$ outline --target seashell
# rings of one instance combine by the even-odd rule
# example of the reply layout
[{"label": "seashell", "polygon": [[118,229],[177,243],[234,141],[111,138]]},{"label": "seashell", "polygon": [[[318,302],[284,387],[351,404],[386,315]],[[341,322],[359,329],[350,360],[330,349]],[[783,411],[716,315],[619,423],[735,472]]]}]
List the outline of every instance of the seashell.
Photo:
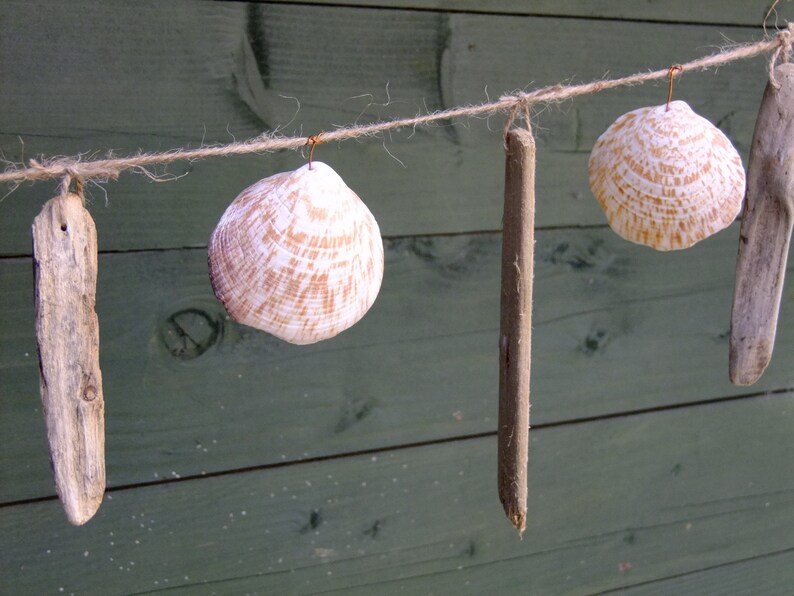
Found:
[{"label": "seashell", "polygon": [[280,173],[264,179],[243,190],[226,210],[212,234],[209,244],[209,273],[214,292],[233,320],[266,331],[293,344],[308,344],[333,337],[361,319],[374,302],[382,282],[384,257],[382,239],[375,219],[362,201],[327,164],[315,161],[292,172]]},{"label": "seashell", "polygon": [[602,207],[613,230],[625,239],[661,250],[672,250],[686,248],[726,227],[733,222],[740,210],[745,190],[745,174],[739,154],[727,138],[719,129],[697,114],[684,101],[673,101],[668,105],[641,108],[622,115],[599,137],[592,151],[589,162],[590,188]]}]

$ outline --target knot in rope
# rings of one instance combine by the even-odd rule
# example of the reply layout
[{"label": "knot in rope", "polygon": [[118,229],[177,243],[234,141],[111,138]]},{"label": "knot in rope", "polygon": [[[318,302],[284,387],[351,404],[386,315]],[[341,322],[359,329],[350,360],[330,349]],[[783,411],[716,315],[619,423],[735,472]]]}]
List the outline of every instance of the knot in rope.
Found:
[{"label": "knot in rope", "polygon": [[773,74],[779,58],[784,63],[788,63],[792,52],[792,45],[794,42],[794,23],[789,23],[786,28],[777,33],[778,46],[770,57],[769,66],[769,74],[770,84],[776,89],[780,89],[780,83]]}]

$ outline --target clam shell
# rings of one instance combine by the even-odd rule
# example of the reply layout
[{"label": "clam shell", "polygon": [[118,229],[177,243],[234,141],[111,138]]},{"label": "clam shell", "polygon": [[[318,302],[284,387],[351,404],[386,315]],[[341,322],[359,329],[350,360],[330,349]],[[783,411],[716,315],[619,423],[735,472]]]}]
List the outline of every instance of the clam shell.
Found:
[{"label": "clam shell", "polygon": [[670,250],[686,248],[728,226],[739,213],[745,190],[745,174],[739,154],[727,138],[719,129],[697,114],[683,101],[674,101],[669,105],[640,108],[620,116],[598,139],[592,151],[589,162],[590,188],[602,207],[613,230],[625,239],[661,250]]},{"label": "clam shell", "polygon": [[369,210],[359,198],[328,165],[315,161],[292,172],[280,173],[262,180],[242,191],[226,210],[214,231],[209,242],[209,273],[214,292],[233,320],[266,331],[293,344],[308,344],[332,337],[358,322],[372,305],[379,291],[383,274],[383,246],[378,225]]}]

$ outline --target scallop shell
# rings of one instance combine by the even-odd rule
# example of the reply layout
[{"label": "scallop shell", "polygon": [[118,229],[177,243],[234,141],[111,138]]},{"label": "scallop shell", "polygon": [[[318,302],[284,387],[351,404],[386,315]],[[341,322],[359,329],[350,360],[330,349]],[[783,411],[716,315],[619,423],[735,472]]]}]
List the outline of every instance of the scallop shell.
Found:
[{"label": "scallop shell", "polygon": [[264,179],[242,191],[226,210],[214,231],[209,242],[209,273],[214,292],[233,320],[266,331],[293,344],[308,344],[333,337],[359,321],[373,304],[381,285],[384,259],[382,239],[375,219],[361,200],[328,165],[315,161],[292,172],[280,173]]},{"label": "scallop shell", "polygon": [[672,250],[686,248],[726,227],[733,222],[740,210],[745,190],[745,174],[739,154],[724,134],[707,120],[698,115],[683,101],[675,101],[668,105],[641,108],[622,115],[597,140],[589,160],[590,188],[600,203],[613,230],[625,239],[661,250]]}]

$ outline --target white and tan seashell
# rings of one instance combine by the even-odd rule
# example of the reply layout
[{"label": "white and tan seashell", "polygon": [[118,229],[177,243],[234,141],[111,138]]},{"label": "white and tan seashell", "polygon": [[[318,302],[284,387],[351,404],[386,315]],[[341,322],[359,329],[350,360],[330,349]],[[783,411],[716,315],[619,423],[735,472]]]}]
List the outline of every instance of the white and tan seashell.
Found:
[{"label": "white and tan seashell", "polygon": [[233,320],[266,331],[293,344],[308,344],[333,337],[359,321],[372,305],[379,291],[383,274],[383,245],[378,226],[372,214],[360,199],[327,164],[315,161],[294,171],[276,174],[260,181],[242,191],[226,210],[212,234],[209,244],[209,272],[214,292]]},{"label": "white and tan seashell", "polygon": [[686,248],[730,225],[739,213],[745,190],[745,174],[739,154],[724,134],[707,120],[696,114],[684,101],[673,101],[668,105],[641,108],[622,115],[599,137],[592,151],[589,162],[589,186],[606,213],[610,227],[625,239],[661,250],[670,250]]}]

